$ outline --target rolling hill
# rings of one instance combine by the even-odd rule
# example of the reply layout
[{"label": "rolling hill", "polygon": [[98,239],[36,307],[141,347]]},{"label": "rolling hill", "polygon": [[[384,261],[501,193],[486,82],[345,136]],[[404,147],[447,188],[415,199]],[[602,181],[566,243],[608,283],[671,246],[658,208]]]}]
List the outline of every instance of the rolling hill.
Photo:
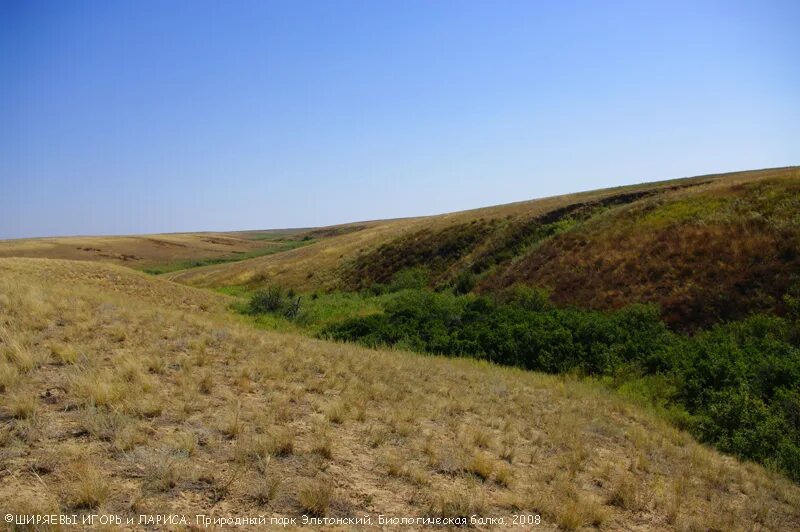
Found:
[{"label": "rolling hill", "polygon": [[429,217],[352,224],[323,230],[331,237],[302,248],[264,257],[170,273],[170,280],[201,287],[280,285],[302,291],[325,290],[358,290],[389,282],[398,272],[413,268],[425,269],[433,289],[447,288],[461,282],[473,291],[483,293],[520,283],[548,289],[557,304],[608,310],[643,301],[660,305],[665,319],[676,328],[690,329],[744,316],[753,311],[783,311],[782,296],[800,291],[800,169],[793,167],[704,176],[569,195]]},{"label": "rolling hill", "polygon": [[563,376],[549,376],[467,359],[456,360],[397,351],[372,350],[254,329],[247,321],[227,311],[229,297],[176,284],[111,264],[51,259],[0,258],[0,500],[6,513],[111,513],[136,520],[142,514],[233,516],[365,516],[465,518],[481,516],[477,529],[495,528],[490,518],[512,521],[514,515],[541,514],[543,529],[595,527],[616,530],[787,530],[800,528],[800,487],[754,464],[741,463],[696,443],[691,437],[599,385]]},{"label": "rolling hill", "polygon": [[302,241],[302,236],[308,231],[303,229],[251,231],[220,233],[208,232],[121,236],[83,236],[0,240],[0,257],[51,258],[108,262],[157,273],[209,264],[230,262],[283,251],[305,244],[311,240]]}]

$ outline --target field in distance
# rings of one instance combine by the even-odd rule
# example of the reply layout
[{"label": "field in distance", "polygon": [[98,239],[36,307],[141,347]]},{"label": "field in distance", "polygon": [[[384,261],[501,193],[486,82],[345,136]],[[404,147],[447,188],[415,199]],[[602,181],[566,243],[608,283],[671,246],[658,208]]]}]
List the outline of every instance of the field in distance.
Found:
[{"label": "field in distance", "polygon": [[284,251],[312,243],[311,237],[303,239],[308,229],[284,229],[256,231],[181,233],[124,236],[80,236],[0,240],[0,257],[15,257],[48,258],[110,262],[154,273],[161,273],[200,266],[237,261]]}]

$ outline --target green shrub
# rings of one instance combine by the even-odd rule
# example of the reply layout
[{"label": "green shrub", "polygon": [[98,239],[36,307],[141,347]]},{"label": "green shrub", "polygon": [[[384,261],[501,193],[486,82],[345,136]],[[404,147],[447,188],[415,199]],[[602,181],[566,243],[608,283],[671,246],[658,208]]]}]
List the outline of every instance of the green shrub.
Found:
[{"label": "green shrub", "polygon": [[257,291],[251,296],[248,309],[251,314],[275,313],[283,309],[286,303],[282,288],[277,286],[272,286]]},{"label": "green shrub", "polygon": [[456,279],[453,288],[453,292],[458,295],[466,294],[472,291],[476,284],[477,277],[472,271],[463,271]]},{"label": "green shrub", "polygon": [[426,269],[419,267],[414,267],[399,272],[394,275],[392,280],[386,288],[387,292],[396,292],[402,290],[410,290],[422,289],[428,286],[429,280],[429,275]]}]

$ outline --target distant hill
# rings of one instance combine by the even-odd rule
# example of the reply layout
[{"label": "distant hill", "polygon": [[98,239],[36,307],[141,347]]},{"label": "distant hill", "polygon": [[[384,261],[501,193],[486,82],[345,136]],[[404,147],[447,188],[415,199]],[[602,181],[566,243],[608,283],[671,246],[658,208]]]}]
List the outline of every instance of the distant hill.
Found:
[{"label": "distant hill", "polygon": [[107,262],[159,273],[211,264],[241,260],[294,248],[309,242],[300,236],[308,231],[300,228],[277,230],[229,232],[225,233],[213,232],[179,233],[123,236],[86,236],[54,237],[0,240],[0,257],[50,258]]}]

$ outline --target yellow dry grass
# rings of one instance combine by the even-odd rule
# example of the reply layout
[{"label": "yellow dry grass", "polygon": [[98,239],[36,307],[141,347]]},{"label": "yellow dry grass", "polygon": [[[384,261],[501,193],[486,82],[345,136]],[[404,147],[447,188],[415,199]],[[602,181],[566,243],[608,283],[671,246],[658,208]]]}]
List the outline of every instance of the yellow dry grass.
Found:
[{"label": "yellow dry grass", "polygon": [[265,242],[247,238],[247,233],[176,233],[133,236],[92,236],[37,238],[10,240],[0,240],[0,257],[58,258],[62,259],[95,261],[116,263],[138,268],[181,261],[229,257],[236,253],[244,253],[265,247]]},{"label": "yellow dry grass", "polygon": [[743,464],[697,444],[687,435],[593,384],[458,359],[446,359],[393,351],[376,351],[252,329],[223,310],[227,299],[108,265],[37,259],[0,259],[0,358],[7,376],[0,394],[0,476],[0,498],[4,512],[112,513],[135,518],[140,514],[324,516],[478,516],[511,520],[512,514],[541,514],[542,529],[599,527],[611,530],[787,530],[800,528],[800,488],[754,464]]}]

